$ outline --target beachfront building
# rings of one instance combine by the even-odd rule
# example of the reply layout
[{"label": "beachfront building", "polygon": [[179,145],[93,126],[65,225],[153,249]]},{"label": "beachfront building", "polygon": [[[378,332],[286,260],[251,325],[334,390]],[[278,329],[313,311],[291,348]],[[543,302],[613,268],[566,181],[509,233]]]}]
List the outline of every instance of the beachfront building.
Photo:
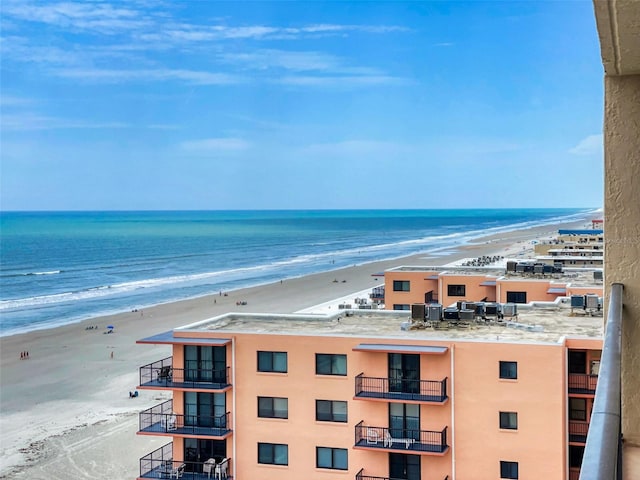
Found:
[{"label": "beachfront building", "polygon": [[167,437],[168,444],[140,459],[139,479],[178,476],[189,479],[210,478],[220,466],[231,478],[271,480],[311,478],[370,480],[404,479],[415,480],[530,478],[577,479],[597,380],[601,346],[602,318],[587,315],[574,317],[566,304],[522,312],[515,323],[482,318],[469,322],[413,322],[407,312],[347,309],[328,316],[230,313],[137,341],[142,344],[167,345],[167,357],[140,368],[140,390],[171,390],[173,398],[141,413],[139,434]]},{"label": "beachfront building", "polygon": [[558,236],[554,239],[537,243],[534,247],[535,259],[538,262],[549,265],[558,265],[562,267],[589,267],[591,268],[603,266],[604,245],[604,232],[600,229],[586,229],[584,230],[560,230]]},{"label": "beachfront building", "polygon": [[421,303],[427,304],[438,303],[446,307],[463,300],[474,302],[491,302],[527,304],[533,302],[558,302],[573,295],[595,294],[601,297],[603,293],[602,284],[595,284],[594,271],[563,273],[533,273],[533,264],[531,273],[507,271],[503,268],[490,268],[401,266],[384,271],[384,289],[372,293],[372,301],[378,301],[381,296],[386,310],[409,310],[411,305]]}]

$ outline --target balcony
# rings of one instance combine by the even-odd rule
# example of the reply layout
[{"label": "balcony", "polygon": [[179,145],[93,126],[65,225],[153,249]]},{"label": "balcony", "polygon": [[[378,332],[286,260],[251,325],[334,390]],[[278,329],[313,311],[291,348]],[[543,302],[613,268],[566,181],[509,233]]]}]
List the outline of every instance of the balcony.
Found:
[{"label": "balcony", "polygon": [[362,399],[382,399],[388,401],[398,401],[402,402],[411,401],[420,402],[443,403],[447,401],[447,377],[440,381],[428,380],[401,380],[386,378],[365,377],[363,373],[355,377],[355,398]]},{"label": "balcony", "polygon": [[138,433],[152,435],[172,435],[189,436],[208,437],[212,439],[223,439],[231,435],[232,431],[230,427],[230,413],[226,413],[222,415],[213,417],[209,416],[197,416],[177,414],[173,413],[173,401],[169,400],[144,411],[139,414],[139,429]]},{"label": "balcony", "polygon": [[384,427],[364,426],[362,421],[355,426],[355,443],[353,447],[367,449],[379,449],[385,451],[394,451],[411,454],[436,455],[444,455],[448,449],[447,438],[447,426],[441,431],[430,431],[389,428]]},{"label": "balcony", "polygon": [[160,389],[181,389],[214,390],[224,391],[230,389],[231,385],[229,381],[230,370],[229,366],[220,370],[195,368],[191,369],[174,368],[172,364],[172,356],[141,367],[140,366],[139,373],[140,379],[139,388]]},{"label": "balcony", "polygon": [[569,421],[569,441],[576,443],[585,443],[586,441],[589,424],[583,421]]},{"label": "balcony", "polygon": [[[403,479],[398,479],[391,477],[382,477],[366,475],[364,473],[364,469],[361,469],[356,475],[355,480],[401,480]],[[448,480],[449,478],[447,475],[444,479],[444,480]]]},{"label": "balcony", "polygon": [[598,379],[598,375],[582,374],[578,374],[570,373],[568,380],[568,387],[569,393],[584,394],[595,394]]},{"label": "balcony", "polygon": [[169,443],[140,459],[140,473],[137,479],[155,478],[153,479],[163,478],[167,479],[172,478],[180,478],[186,480],[209,480],[216,477],[216,468],[218,472],[227,471],[227,479],[233,480],[231,465],[231,459],[218,459],[218,463],[215,464],[209,461],[205,462],[173,461],[173,444]]}]

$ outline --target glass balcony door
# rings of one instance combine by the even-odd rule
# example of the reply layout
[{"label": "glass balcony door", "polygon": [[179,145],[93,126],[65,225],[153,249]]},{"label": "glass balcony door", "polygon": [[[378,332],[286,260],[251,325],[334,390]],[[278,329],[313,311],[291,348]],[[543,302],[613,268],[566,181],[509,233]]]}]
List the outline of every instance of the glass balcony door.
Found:
[{"label": "glass balcony door", "polygon": [[389,432],[392,438],[411,438],[417,441],[420,441],[420,406],[417,404],[389,403]]},{"label": "glass balcony door", "polygon": [[226,440],[207,440],[191,438],[184,438],[184,460],[187,465],[186,470],[192,472],[202,472],[203,463],[211,458],[217,459],[216,462],[220,462],[223,458],[226,458]]},{"label": "glass balcony door", "polygon": [[389,392],[415,393],[419,393],[420,387],[420,356],[416,354],[406,354],[388,353],[388,366]]},{"label": "glass balcony door", "polygon": [[421,480],[421,473],[420,456],[416,455],[409,455],[393,453],[389,453],[389,477],[394,479],[405,480]]},{"label": "glass balcony door", "polygon": [[226,347],[198,346],[188,345],[184,347],[185,359],[185,380],[195,382],[216,382],[225,383],[226,379]]},{"label": "glass balcony door", "polygon": [[225,417],[221,417],[226,413],[226,394],[222,393],[190,392],[184,392],[184,401],[185,425],[204,427],[227,427],[223,424],[225,421]]}]

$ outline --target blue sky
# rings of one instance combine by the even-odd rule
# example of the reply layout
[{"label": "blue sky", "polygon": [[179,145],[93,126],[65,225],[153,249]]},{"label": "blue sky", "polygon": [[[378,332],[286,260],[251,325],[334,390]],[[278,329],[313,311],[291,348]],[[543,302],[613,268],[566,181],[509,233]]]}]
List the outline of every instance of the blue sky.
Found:
[{"label": "blue sky", "polygon": [[161,2],[141,0],[124,2],[38,2],[2,0],[1,162],[1,209],[8,210],[256,209],[345,208],[597,207],[602,205],[602,145],[603,71],[591,1],[489,2]]}]

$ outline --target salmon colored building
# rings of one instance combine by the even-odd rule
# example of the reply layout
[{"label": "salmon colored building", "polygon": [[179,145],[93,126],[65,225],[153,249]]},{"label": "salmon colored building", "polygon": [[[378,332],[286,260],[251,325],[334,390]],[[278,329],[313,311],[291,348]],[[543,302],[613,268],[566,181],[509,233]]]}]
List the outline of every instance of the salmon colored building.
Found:
[{"label": "salmon colored building", "polygon": [[379,294],[387,310],[409,310],[412,304],[421,303],[440,303],[446,307],[460,301],[481,302],[479,301],[507,303],[556,302],[572,295],[595,294],[601,297],[603,293],[602,285],[594,285],[592,272],[571,273],[571,277],[560,274],[555,277],[536,278],[514,275],[504,275],[504,269],[485,269],[486,274],[478,269],[401,266],[384,271],[384,293]]},{"label": "salmon colored building", "polygon": [[[137,341],[142,344],[166,345],[168,356],[140,368],[140,390],[171,390],[173,398],[141,413],[138,435],[165,436],[169,443],[140,459],[140,478],[219,478],[277,480],[289,479],[418,480],[527,478],[574,479],[578,472],[597,378],[602,319],[588,316],[570,317],[568,306],[521,314],[519,323],[479,322],[461,329],[454,321],[438,329],[412,329],[406,312],[348,310],[331,315],[227,314]],[[564,337],[579,329],[582,338]]]}]

